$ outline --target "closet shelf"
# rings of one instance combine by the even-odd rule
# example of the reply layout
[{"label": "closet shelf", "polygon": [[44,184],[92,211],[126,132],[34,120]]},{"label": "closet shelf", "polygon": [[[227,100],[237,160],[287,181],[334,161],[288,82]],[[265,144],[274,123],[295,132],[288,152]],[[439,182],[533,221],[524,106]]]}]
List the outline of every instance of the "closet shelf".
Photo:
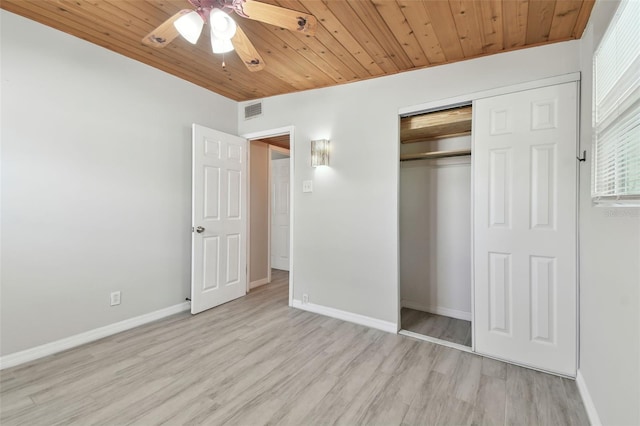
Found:
[{"label": "closet shelf", "polygon": [[449,137],[467,135],[471,134],[472,120],[472,106],[467,106],[430,113],[406,117],[401,118],[400,135],[401,144],[421,142]]},{"label": "closet shelf", "polygon": [[451,157],[471,155],[471,149],[462,149],[458,150],[436,151],[411,154],[400,154],[400,161],[406,161],[428,159]]}]

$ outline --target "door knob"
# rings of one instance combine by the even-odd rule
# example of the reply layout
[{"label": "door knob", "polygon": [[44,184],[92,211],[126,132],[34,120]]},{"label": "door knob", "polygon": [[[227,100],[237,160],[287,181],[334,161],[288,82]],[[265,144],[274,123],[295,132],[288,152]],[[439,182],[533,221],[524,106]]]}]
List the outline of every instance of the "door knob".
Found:
[{"label": "door knob", "polygon": [[199,227],[196,227],[196,232],[199,233],[200,233],[204,232],[205,228],[201,226],[197,226]]}]

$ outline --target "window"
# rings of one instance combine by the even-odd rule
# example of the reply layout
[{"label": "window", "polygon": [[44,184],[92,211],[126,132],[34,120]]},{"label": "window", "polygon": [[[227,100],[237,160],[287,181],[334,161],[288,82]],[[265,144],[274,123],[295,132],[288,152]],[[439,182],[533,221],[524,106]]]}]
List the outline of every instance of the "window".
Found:
[{"label": "window", "polygon": [[625,205],[640,205],[640,42],[640,1],[626,0],[621,3],[594,56],[593,64],[594,78],[593,96],[594,102],[594,114],[593,118],[594,136],[592,175],[592,199],[598,203],[609,203]]}]

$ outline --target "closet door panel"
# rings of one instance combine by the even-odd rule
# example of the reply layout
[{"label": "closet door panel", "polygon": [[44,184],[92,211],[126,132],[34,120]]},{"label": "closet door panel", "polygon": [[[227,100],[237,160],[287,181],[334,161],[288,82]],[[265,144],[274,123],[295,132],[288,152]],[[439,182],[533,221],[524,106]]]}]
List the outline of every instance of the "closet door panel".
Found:
[{"label": "closet door panel", "polygon": [[480,353],[526,365],[571,376],[576,374],[577,287],[576,280],[576,201],[577,167],[575,158],[577,138],[577,83],[561,84],[478,100],[474,104],[473,145],[474,181],[474,321],[476,350]]},{"label": "closet door panel", "polygon": [[511,170],[512,158],[510,149],[493,149],[489,153],[489,226],[494,228],[497,227],[510,228],[511,220],[510,220],[512,208],[511,202],[512,198],[511,190],[512,184],[512,175]]}]

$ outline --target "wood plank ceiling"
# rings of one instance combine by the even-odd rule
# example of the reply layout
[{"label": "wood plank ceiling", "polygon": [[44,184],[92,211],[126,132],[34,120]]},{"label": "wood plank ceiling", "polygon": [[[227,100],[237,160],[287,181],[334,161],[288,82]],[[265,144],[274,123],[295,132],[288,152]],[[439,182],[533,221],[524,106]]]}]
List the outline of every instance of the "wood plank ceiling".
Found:
[{"label": "wood plank ceiling", "polygon": [[251,73],[233,51],[225,55],[226,68],[222,66],[222,56],[211,54],[209,38],[203,35],[195,46],[179,37],[162,50],[142,45],[141,38],[179,10],[192,7],[186,0],[2,0],[0,6],[4,9],[81,38],[159,69],[234,100],[243,101],[275,95],[351,82],[523,48],[580,38],[590,15],[595,0],[423,0],[260,0],[268,3],[313,14],[319,20],[315,37],[287,30],[234,15],[235,20],[248,36],[262,56],[267,67],[261,71]]}]

